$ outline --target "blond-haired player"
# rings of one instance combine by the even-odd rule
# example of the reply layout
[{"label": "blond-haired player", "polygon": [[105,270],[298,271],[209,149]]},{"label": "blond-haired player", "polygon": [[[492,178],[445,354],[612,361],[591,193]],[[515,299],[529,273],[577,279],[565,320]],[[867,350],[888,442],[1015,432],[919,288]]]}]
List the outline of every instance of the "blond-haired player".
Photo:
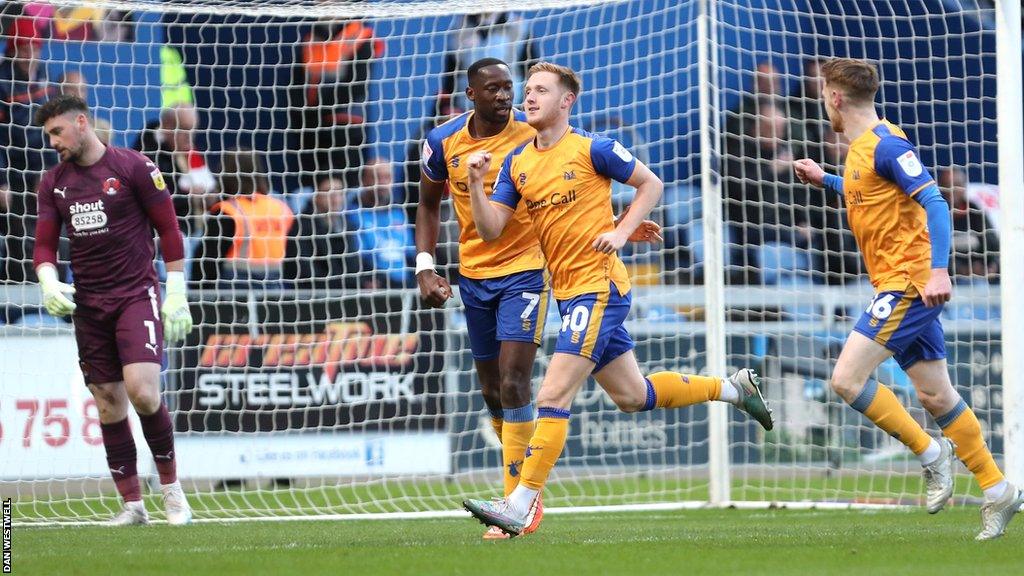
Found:
[{"label": "blond-haired player", "polygon": [[[939,316],[953,289],[947,272],[951,231],[949,208],[928,171],[923,166],[914,147],[900,128],[878,116],[873,103],[880,83],[876,68],[865,61],[841,58],[828,61],[820,69],[825,83],[821,96],[834,131],[845,135],[851,144],[843,177],[825,173],[813,160],[803,159],[793,163],[797,177],[803,182],[826,188],[844,196],[850,228],[855,236],[876,293],[847,340],[834,369],[830,386],[849,404],[910,449],[924,466],[929,514],[943,509],[953,490],[952,460],[957,455],[975,476],[987,499],[981,509],[983,526],[978,541],[999,537],[1024,500],[1022,492],[1006,481],[988,450],[977,418],[951,384],[947,368],[943,330]],[[910,416],[891,390],[868,378],[878,365],[892,355],[912,380],[923,407],[933,416],[947,439],[935,440]]]},{"label": "blond-haired player", "polygon": [[[536,400],[538,415],[536,430],[530,439],[519,484],[506,498],[491,501],[465,500],[463,506],[484,523],[516,536],[527,526],[529,511],[561,453],[567,437],[571,403],[588,376],[592,374],[620,409],[627,412],[680,407],[713,400],[729,401],[748,412],[769,430],[773,424],[757,386],[759,380],[752,370],[742,369],[729,379],[662,372],[643,377],[633,351],[634,345],[623,324],[631,304],[630,283],[624,266],[616,253],[634,234],[660,198],[663,186],[659,178],[616,141],[570,127],[568,117],[581,89],[574,71],[547,62],[531,67],[524,104],[527,121],[538,133],[504,159],[492,196],[485,194],[484,180],[491,167],[491,152],[475,152],[468,160],[472,217],[484,241],[494,241],[511,228],[513,215],[525,205],[531,227],[538,238],[552,276],[552,287],[563,319],[557,345]],[[615,225],[612,217],[611,182],[613,178],[638,189],[630,208]]]}]

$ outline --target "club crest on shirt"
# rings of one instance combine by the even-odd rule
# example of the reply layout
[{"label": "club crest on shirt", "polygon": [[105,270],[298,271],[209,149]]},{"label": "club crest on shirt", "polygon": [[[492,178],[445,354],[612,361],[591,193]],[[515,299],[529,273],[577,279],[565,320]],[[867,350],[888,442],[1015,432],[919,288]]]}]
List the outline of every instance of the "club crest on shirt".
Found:
[{"label": "club crest on shirt", "polygon": [[116,195],[120,191],[121,187],[121,182],[116,178],[109,178],[104,181],[103,189],[106,194],[111,196]]}]

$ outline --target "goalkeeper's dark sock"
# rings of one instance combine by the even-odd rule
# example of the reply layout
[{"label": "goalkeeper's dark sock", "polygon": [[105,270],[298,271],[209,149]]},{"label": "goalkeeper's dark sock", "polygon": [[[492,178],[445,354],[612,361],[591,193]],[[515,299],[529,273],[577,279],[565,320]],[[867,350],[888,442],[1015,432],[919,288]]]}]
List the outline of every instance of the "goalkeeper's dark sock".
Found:
[{"label": "goalkeeper's dark sock", "polygon": [[153,455],[155,464],[160,478],[160,483],[164,485],[171,484],[177,480],[174,447],[173,426],[165,404],[163,402],[155,413],[148,415],[139,414],[140,421],[144,437]]},{"label": "goalkeeper's dark sock", "polygon": [[111,424],[101,424],[101,431],[109,469],[117,490],[125,502],[141,501],[141,494],[137,471],[137,453],[135,444],[127,418]]}]

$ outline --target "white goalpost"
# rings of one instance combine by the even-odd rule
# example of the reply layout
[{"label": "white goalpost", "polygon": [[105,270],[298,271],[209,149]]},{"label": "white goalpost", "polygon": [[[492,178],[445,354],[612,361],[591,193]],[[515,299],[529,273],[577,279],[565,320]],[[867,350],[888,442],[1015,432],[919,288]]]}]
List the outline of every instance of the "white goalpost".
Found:
[{"label": "white goalpost", "polygon": [[[998,1],[993,8],[941,0],[903,0],[869,3],[840,0],[540,0],[530,3],[468,1],[56,1],[51,12],[0,11],[4,41],[14,47],[32,29],[50,95],[80,86],[114,146],[145,145],[172,187],[188,253],[189,298],[196,327],[183,344],[167,349],[162,386],[175,427],[179,473],[198,522],[457,516],[461,499],[495,496],[501,491],[501,451],[476,381],[461,300],[434,311],[421,304],[412,274],[413,239],[420,146],[426,130],[465,110],[465,67],[483,55],[505,58],[521,82],[526,64],[545,59],[579,71],[584,89],[570,122],[617,139],[665,180],[665,196],[653,216],[664,226],[664,246],[628,246],[620,253],[634,281],[633,309],[627,323],[642,370],[721,374],[746,365],[759,371],[778,423],[769,434],[725,404],[623,415],[591,379],[573,404],[568,442],[543,496],[549,513],[684,509],[705,506],[863,508],[919,505],[924,494],[917,460],[828,389],[829,374],[846,335],[873,295],[838,201],[795,182],[790,161],[808,156],[841,174],[847,147],[830,129],[814,92],[814,66],[823,57],[857,57],[878,62],[882,83],[878,110],[906,131],[954,205],[953,299],[942,313],[951,378],[981,420],[987,441],[1012,482],[1024,482],[1024,387],[1012,377],[1023,372],[1024,308],[1013,292],[1024,280],[1024,139],[1019,2]],[[31,268],[35,182],[56,160],[22,118],[38,101],[0,119],[4,178],[0,226],[0,498],[12,498],[15,524],[29,525],[99,523],[121,506],[107,470],[97,412],[79,369],[73,324],[45,315]],[[240,281],[208,209],[247,186],[276,197],[293,213],[285,252],[266,276]],[[873,377],[890,387],[931,434],[939,434],[899,367],[887,361]],[[437,261],[457,289],[458,233],[449,199],[444,201]],[[544,375],[560,321],[552,304],[534,372],[535,390]],[[140,476],[155,487],[156,471],[135,420]],[[957,502],[975,502],[981,494],[963,468],[954,492]],[[630,188],[613,188],[616,213],[629,204]],[[180,111],[195,110],[196,126],[190,131]]]}]

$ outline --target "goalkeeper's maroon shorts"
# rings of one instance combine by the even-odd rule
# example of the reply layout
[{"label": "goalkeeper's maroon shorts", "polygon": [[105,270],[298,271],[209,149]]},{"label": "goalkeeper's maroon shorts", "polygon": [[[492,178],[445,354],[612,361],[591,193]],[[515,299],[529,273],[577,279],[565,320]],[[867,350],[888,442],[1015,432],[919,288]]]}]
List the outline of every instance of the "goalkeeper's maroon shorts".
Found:
[{"label": "goalkeeper's maroon shorts", "polygon": [[73,317],[80,365],[86,384],[98,384],[123,381],[122,367],[131,363],[146,362],[161,364],[163,349],[163,332],[159,314],[160,296],[156,288],[152,287],[141,296],[130,298],[101,298],[91,297],[78,302]]}]

